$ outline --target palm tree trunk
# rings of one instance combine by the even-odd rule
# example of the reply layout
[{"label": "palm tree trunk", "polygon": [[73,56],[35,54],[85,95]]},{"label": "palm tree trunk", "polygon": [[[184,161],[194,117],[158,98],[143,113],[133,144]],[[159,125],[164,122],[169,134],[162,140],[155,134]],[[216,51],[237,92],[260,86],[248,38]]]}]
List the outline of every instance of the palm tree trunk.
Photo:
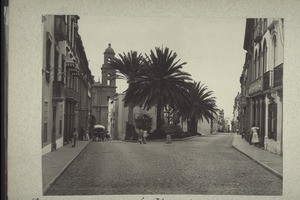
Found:
[{"label": "palm tree trunk", "polygon": [[128,122],[129,124],[133,124],[133,111],[134,107],[131,105],[129,105],[128,108]]},{"label": "palm tree trunk", "polygon": [[162,118],[162,113],[161,115],[162,111],[162,107],[161,102],[158,102],[157,105],[157,125],[156,130],[161,130],[162,128],[162,121],[163,123]]},{"label": "palm tree trunk", "polygon": [[190,131],[196,133],[197,133],[197,119],[195,117],[191,117],[190,120]]}]

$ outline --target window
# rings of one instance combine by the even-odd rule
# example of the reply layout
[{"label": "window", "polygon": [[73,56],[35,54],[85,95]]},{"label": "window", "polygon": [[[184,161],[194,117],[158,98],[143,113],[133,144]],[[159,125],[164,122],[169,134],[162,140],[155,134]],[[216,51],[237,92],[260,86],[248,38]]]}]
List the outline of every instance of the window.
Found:
[{"label": "window", "polygon": [[108,73],[107,85],[111,85],[111,79],[110,81],[111,75]]},{"label": "window", "polygon": [[259,31],[261,34],[262,30],[262,19],[260,17],[259,22]]},{"label": "window", "polygon": [[74,77],[71,73],[70,76],[70,88],[74,89]]},{"label": "window", "polygon": [[250,82],[252,81],[252,74],[251,74],[253,66],[251,60],[252,59],[250,54],[249,59],[249,63],[248,61],[249,67],[248,71],[247,69],[247,75],[249,83]]},{"label": "window", "polygon": [[44,123],[42,125],[42,143],[48,142],[47,141],[47,129],[48,123],[47,125],[48,115],[48,102],[44,102],[43,109],[42,118],[44,119],[42,119]]},{"label": "window", "polygon": [[67,87],[70,87],[70,80],[69,75],[70,77],[69,73],[70,74],[67,69],[66,67],[66,83]]},{"label": "window", "polygon": [[62,120],[60,120],[59,123],[59,135],[62,135]]},{"label": "window", "polygon": [[45,74],[46,82],[49,83],[50,81],[50,65],[51,67],[50,63],[51,49],[51,47],[52,43],[51,43],[50,39],[47,39],[46,46],[46,69]]},{"label": "window", "polygon": [[263,72],[264,74],[267,70],[267,51],[266,40],[264,40],[263,51]]},{"label": "window", "polygon": [[267,29],[267,18],[264,18],[264,31],[268,30]]},{"label": "window", "polygon": [[70,42],[70,32],[69,34],[70,26],[70,16],[67,16],[67,37]]},{"label": "window", "polygon": [[276,142],[277,138],[277,130],[276,132],[277,128],[277,105],[276,103],[272,103],[268,105],[269,112],[268,115],[268,135],[269,139],[274,139]]},{"label": "window", "polygon": [[253,74],[253,80],[251,81],[254,81],[255,80],[257,76],[256,77],[257,67],[257,51],[256,49],[254,60]]},{"label": "window", "polygon": [[274,36],[273,39],[274,46],[273,53],[273,68],[277,67],[276,66],[276,62],[277,52],[277,45],[276,36]]},{"label": "window", "polygon": [[71,41],[71,46],[74,47],[74,19],[71,19],[71,40],[70,43]]},{"label": "window", "polygon": [[256,51],[256,64],[255,75],[255,79],[257,79],[259,75],[259,66],[260,68],[259,63],[259,52]]},{"label": "window", "polygon": [[263,69],[262,64],[262,53],[261,44],[259,47],[258,63],[258,77],[260,77],[262,73],[261,74],[262,71],[262,67]]},{"label": "window", "polygon": [[59,54],[56,50],[55,52],[55,56],[54,60],[55,58],[54,71],[54,81],[57,81],[58,75],[58,66]]},{"label": "window", "polygon": [[42,130],[43,134],[42,137],[42,141],[43,143],[47,142],[47,125],[49,124],[45,123],[43,125],[43,132]]},{"label": "window", "polygon": [[62,58],[61,67],[61,79],[62,83],[65,83],[65,79],[64,81],[65,77],[65,62],[64,58]]},{"label": "window", "polygon": [[253,111],[252,122],[255,122],[256,120],[256,113],[257,115],[256,110],[256,105],[254,100],[253,102]]}]

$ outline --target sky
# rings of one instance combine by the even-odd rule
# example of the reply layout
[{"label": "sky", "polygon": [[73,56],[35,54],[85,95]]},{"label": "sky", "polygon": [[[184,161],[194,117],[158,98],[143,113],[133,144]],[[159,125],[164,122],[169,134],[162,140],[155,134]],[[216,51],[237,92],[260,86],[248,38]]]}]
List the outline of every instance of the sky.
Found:
[{"label": "sky", "polygon": [[[163,17],[159,18],[153,17],[121,17],[99,16],[81,16],[78,22],[79,30],[91,71],[97,82],[101,76],[101,67],[104,61],[104,57],[103,53],[110,43],[116,54],[116,58],[120,54],[126,53],[133,50],[143,54],[148,54],[157,47],[167,47],[172,51],[177,53],[177,58],[186,63],[182,70],[190,73],[193,79],[198,82],[204,83],[216,98],[216,102],[219,109],[224,109],[225,117],[232,118],[234,99],[240,90],[240,86],[239,79],[242,72],[245,56],[245,52],[243,46],[246,18],[171,18]],[[117,79],[117,92],[120,93],[127,89],[126,81]]]}]

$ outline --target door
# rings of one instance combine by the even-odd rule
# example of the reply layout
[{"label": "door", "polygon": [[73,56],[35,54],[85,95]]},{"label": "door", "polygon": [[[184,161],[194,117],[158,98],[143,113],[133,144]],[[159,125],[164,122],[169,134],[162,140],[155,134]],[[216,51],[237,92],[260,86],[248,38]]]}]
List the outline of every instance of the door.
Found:
[{"label": "door", "polygon": [[53,115],[52,128],[52,132],[51,143],[52,141],[51,151],[54,151],[56,148],[56,106],[53,106]]},{"label": "door", "polygon": [[261,148],[262,147],[264,147],[265,131],[265,114],[266,116],[265,109],[265,102],[262,103],[261,112],[261,121],[260,134],[260,138],[259,139]]}]

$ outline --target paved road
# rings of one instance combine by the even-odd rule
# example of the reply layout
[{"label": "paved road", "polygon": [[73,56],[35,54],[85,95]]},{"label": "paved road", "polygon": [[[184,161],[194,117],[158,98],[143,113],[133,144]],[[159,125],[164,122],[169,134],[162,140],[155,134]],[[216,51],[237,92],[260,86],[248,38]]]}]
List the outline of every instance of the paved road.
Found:
[{"label": "paved road", "polygon": [[171,145],[163,142],[150,142],[144,145],[121,141],[111,141],[104,143],[90,143],[73,163],[57,181],[48,192],[48,195],[78,195],[105,194],[109,195],[116,194],[228,194],[251,195],[282,195],[282,180],[274,175],[231,147],[233,134],[216,134],[183,141],[173,141]]}]

